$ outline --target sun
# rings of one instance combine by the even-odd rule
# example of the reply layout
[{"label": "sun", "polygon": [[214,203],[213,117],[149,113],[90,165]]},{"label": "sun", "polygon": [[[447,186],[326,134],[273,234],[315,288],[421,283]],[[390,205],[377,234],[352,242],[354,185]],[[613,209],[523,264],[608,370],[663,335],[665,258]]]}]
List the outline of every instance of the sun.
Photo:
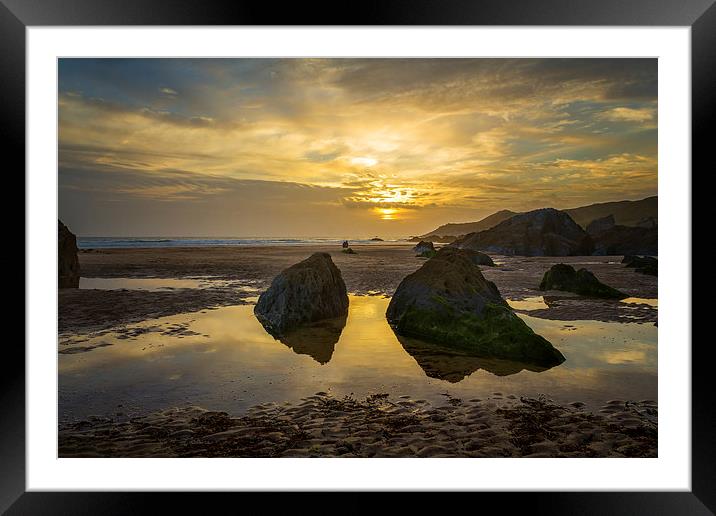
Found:
[{"label": "sun", "polygon": [[370,157],[354,157],[349,160],[352,164],[366,167],[370,167],[374,166],[378,163],[377,159]]},{"label": "sun", "polygon": [[399,210],[395,208],[376,208],[375,210],[379,213],[382,220],[396,220]]}]

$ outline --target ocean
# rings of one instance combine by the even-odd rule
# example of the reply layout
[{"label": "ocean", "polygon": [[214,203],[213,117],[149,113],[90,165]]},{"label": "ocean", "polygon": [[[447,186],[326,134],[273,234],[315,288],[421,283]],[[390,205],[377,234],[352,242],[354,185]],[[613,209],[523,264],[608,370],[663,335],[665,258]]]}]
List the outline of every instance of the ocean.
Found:
[{"label": "ocean", "polygon": [[[77,244],[79,249],[124,248],[154,248],[177,247],[245,246],[258,246],[336,244],[340,245],[344,239],[334,238],[306,237],[266,238],[214,237],[77,237]],[[378,241],[363,237],[355,239],[348,239],[350,244],[373,244],[406,242],[406,240],[394,238]]]}]

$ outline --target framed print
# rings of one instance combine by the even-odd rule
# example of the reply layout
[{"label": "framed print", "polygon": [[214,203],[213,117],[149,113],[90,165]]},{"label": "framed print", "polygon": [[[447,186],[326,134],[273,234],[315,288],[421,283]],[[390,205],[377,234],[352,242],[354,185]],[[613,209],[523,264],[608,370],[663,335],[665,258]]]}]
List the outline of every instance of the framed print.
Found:
[{"label": "framed print", "polygon": [[3,2],[4,131],[26,169],[26,349],[12,363],[25,365],[4,379],[3,506],[11,514],[139,511],[148,495],[132,491],[172,491],[186,510],[185,492],[308,491],[469,491],[484,497],[520,492],[525,505],[550,503],[550,512],[681,513],[707,514],[714,510],[713,395],[705,382],[708,347],[692,339],[691,268],[692,168],[706,157],[706,129],[711,119],[716,9],[709,2],[601,4],[524,5],[416,2],[409,11],[396,1],[377,4],[348,20],[313,6],[307,11],[273,14],[254,4],[187,3],[153,8],[105,3]]}]

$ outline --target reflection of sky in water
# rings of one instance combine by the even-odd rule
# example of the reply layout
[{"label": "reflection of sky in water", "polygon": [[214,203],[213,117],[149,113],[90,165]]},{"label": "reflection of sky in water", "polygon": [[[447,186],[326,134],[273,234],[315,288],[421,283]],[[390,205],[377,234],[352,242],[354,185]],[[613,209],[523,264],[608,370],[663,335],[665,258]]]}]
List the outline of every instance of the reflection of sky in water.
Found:
[{"label": "reflection of sky in water", "polygon": [[516,310],[531,310],[546,309],[550,307],[545,303],[543,296],[536,296],[517,300],[508,299],[506,300],[510,307]]},{"label": "reflection of sky in water", "polygon": [[658,299],[654,298],[642,298],[630,297],[621,300],[622,303],[633,304],[644,304],[655,307],[658,307]]},{"label": "reflection of sky in water", "polygon": [[[462,398],[485,397],[495,392],[519,395],[547,394],[560,402],[583,401],[593,407],[611,399],[657,399],[657,328],[650,324],[585,321],[555,321],[520,315],[533,329],[553,343],[568,359],[562,365],[542,372],[499,366],[470,358],[453,357],[432,362],[431,374],[451,381],[428,377],[417,361],[425,366],[424,357],[407,353],[383,318],[389,300],[379,297],[351,296],[348,320],[326,364],[322,364],[311,356],[316,349],[294,346],[296,352],[267,334],[253,315],[253,306],[234,306],[152,320],[137,326],[156,326],[190,322],[188,328],[197,334],[164,335],[154,332],[123,340],[110,333],[76,345],[91,346],[105,341],[114,344],[82,353],[59,355],[59,383],[60,417],[84,417],[91,414],[136,413],[191,403],[236,414],[257,403],[294,401],[323,389],[340,396],[352,393],[359,398],[380,391],[444,402],[443,392]],[[498,376],[487,371],[508,371],[507,376]]]},{"label": "reflection of sky in water", "polygon": [[81,289],[116,290],[120,289],[135,290],[145,290],[154,291],[190,288],[232,287],[242,291],[251,292],[259,290],[254,287],[243,285],[238,285],[237,282],[212,279],[210,278],[166,278],[89,278],[81,277],[79,287]]}]

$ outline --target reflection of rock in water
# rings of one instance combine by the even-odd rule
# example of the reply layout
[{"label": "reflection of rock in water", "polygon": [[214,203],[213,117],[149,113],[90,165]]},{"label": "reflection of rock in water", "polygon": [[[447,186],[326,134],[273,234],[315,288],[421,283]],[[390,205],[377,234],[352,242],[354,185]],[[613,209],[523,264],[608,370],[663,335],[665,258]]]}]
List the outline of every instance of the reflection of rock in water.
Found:
[{"label": "reflection of rock in water", "polygon": [[474,356],[463,354],[442,347],[438,345],[395,334],[406,352],[412,356],[428,377],[440,379],[453,383],[458,383],[479,369],[485,370],[497,376],[508,376],[526,370],[537,372],[545,371],[551,367],[542,367],[537,365],[500,359]]},{"label": "reflection of rock in water", "polygon": [[[307,324],[301,327],[289,331],[281,335],[271,335],[278,340],[290,348],[297,354],[304,354],[310,356],[319,363],[324,364],[330,361],[336,344],[340,337],[347,320],[347,316],[337,318],[327,319]],[[272,334],[265,326],[268,333]]]}]

